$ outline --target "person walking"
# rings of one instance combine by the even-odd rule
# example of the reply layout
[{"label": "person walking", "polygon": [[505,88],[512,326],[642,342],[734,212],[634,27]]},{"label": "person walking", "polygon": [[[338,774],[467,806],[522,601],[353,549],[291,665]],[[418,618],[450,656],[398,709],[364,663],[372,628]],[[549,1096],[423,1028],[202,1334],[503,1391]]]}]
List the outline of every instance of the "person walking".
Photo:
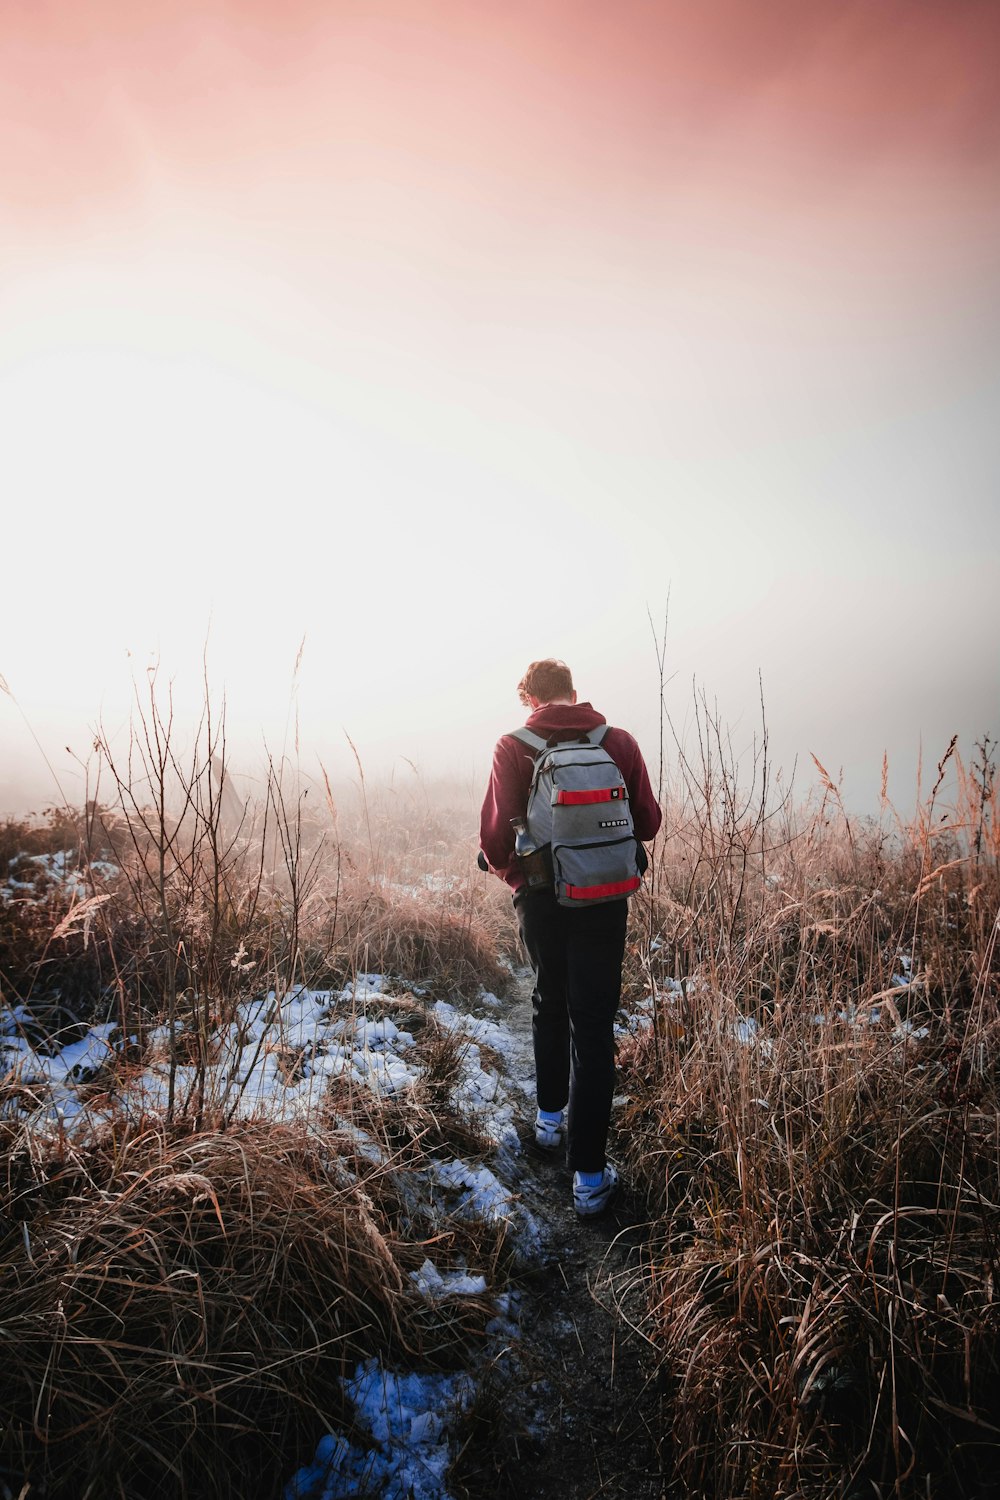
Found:
[{"label": "person walking", "polygon": [[[481,815],[480,844],[487,867],[511,887],[522,943],[533,969],[532,1034],[536,1073],[536,1141],[543,1149],[556,1150],[565,1144],[577,1214],[587,1218],[605,1211],[617,1193],[620,1177],[606,1154],[614,1085],[614,1019],[620,1000],[628,901],[616,885],[559,888],[586,898],[573,905],[560,900],[550,872],[541,881],[515,850],[515,824],[524,827],[538,746],[598,740],[621,774],[636,841],[653,840],[662,820],[638,744],[630,734],[607,723],[589,702],[578,702],[569,668],[562,661],[547,659],[531,663],[518,686],[519,700],[531,711],[524,727],[536,748],[510,733],[498,740]],[[620,885],[638,886],[638,878]]]}]

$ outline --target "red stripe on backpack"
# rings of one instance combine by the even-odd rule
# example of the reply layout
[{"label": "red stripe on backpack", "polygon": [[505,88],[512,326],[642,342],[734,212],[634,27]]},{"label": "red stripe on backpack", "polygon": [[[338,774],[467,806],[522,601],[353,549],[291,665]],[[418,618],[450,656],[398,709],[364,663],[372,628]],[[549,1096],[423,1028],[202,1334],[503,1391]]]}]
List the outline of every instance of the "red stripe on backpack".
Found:
[{"label": "red stripe on backpack", "polygon": [[581,790],[558,790],[555,801],[560,805],[588,805],[597,803],[623,800],[621,787],[610,788],[589,789]]},{"label": "red stripe on backpack", "polygon": [[594,901],[629,895],[638,890],[642,882],[638,876],[624,881],[608,884],[584,887],[565,885],[565,896],[573,900]]}]

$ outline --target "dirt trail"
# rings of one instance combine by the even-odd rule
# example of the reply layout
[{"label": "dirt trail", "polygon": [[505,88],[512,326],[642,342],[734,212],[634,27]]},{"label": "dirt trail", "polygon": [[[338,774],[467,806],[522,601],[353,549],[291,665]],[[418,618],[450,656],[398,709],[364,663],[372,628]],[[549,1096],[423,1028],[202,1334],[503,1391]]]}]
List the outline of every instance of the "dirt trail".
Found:
[{"label": "dirt trail", "polygon": [[559,1154],[554,1159],[533,1146],[534,1074],[530,1028],[530,977],[521,975],[504,1019],[514,1038],[508,1068],[526,1094],[521,1133],[525,1146],[524,1200],[543,1232],[542,1262],[524,1281],[521,1329],[515,1374],[499,1382],[492,1416],[498,1428],[482,1446],[491,1455],[479,1472],[468,1477],[469,1493],[530,1500],[589,1500],[594,1497],[660,1500],[664,1493],[655,1435],[662,1430],[661,1401],[642,1339],[629,1326],[630,1306],[637,1308],[646,1234],[626,1190],[610,1214],[595,1222],[579,1222],[572,1205],[571,1176]]}]

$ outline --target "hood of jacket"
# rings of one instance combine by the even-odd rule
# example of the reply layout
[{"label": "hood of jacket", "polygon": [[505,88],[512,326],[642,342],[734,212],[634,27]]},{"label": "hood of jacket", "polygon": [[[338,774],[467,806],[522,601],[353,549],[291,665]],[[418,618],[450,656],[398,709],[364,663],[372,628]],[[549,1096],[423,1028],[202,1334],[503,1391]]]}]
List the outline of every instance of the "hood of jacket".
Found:
[{"label": "hood of jacket", "polygon": [[526,728],[546,739],[554,735],[563,738],[570,738],[575,734],[585,733],[606,723],[604,716],[597,712],[588,701],[574,704],[545,704],[531,714],[525,722]]}]

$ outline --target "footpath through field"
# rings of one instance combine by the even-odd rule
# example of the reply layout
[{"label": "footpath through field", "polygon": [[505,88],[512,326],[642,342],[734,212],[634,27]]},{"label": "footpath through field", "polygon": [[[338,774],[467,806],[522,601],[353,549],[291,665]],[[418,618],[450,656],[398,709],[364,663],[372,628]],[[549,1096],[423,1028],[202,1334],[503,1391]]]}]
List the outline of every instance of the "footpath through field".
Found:
[{"label": "footpath through field", "polygon": [[496,1426],[480,1449],[490,1457],[477,1467],[475,1455],[467,1450],[460,1467],[470,1494],[524,1500],[659,1499],[665,1493],[660,1464],[665,1413],[642,1337],[631,1327],[631,1310],[640,1310],[646,1233],[627,1191],[608,1215],[597,1221],[579,1222],[572,1204],[571,1176],[560,1156],[553,1157],[534,1148],[531,1126],[534,1110],[534,1069],[531,1040],[530,974],[520,974],[503,1015],[512,1039],[507,1067],[526,1100],[520,1132],[525,1143],[523,1201],[543,1231],[541,1260],[525,1280],[515,1380],[498,1383],[496,1408],[489,1414]]}]

